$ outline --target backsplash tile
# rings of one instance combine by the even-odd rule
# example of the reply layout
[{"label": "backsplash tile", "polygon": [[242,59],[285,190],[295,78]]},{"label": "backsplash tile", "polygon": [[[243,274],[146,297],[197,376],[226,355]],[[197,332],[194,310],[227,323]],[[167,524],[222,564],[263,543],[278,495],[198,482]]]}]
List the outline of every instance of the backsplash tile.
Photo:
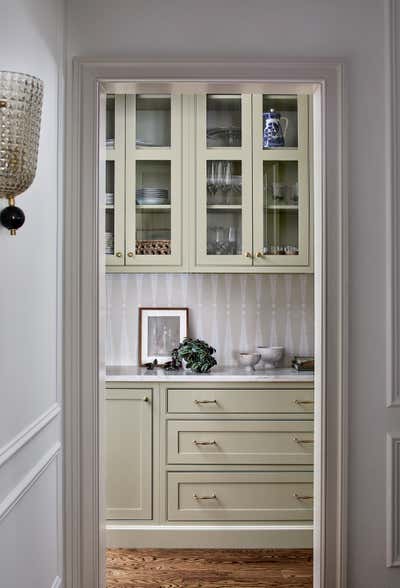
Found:
[{"label": "backsplash tile", "polygon": [[223,274],[107,274],[106,279],[107,328],[106,351],[106,365],[138,365],[138,306],[173,307],[188,307],[190,336],[204,339],[217,349],[216,358],[220,365],[237,365],[237,355],[239,351],[253,351],[257,345],[284,345],[286,350],[285,364],[288,365],[293,354],[312,354],[314,347],[314,312],[313,275]]}]

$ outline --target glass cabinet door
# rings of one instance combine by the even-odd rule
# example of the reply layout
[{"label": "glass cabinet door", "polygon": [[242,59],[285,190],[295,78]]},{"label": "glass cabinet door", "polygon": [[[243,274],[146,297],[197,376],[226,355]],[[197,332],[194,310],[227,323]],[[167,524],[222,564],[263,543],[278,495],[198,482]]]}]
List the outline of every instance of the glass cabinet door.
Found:
[{"label": "glass cabinet door", "polygon": [[180,165],[181,105],[181,96],[149,94],[143,95],[126,96],[126,265],[151,266],[179,265],[181,261],[181,169]]},{"label": "glass cabinet door", "polygon": [[309,236],[309,216],[308,149],[308,96],[286,95],[253,95],[253,175],[254,203],[253,214],[255,266],[306,266],[310,265]]},{"label": "glass cabinet door", "polygon": [[106,149],[105,174],[105,191],[103,195],[105,210],[105,245],[106,265],[124,265],[124,191],[125,187],[124,176],[125,128],[125,96],[108,94],[106,98],[106,114],[105,145]]},{"label": "glass cabinet door", "polygon": [[206,266],[247,266],[252,264],[252,220],[251,216],[252,202],[251,143],[251,96],[240,94],[226,95],[218,94],[196,95],[197,118],[196,123],[196,159],[197,163],[196,192],[197,231],[196,238],[196,264]]}]

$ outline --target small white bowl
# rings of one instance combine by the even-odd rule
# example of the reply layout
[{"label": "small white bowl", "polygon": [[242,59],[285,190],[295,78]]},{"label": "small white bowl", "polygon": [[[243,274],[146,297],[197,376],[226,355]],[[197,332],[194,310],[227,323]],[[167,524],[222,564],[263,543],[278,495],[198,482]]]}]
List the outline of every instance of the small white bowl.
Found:
[{"label": "small white bowl", "polygon": [[255,366],[259,361],[261,357],[260,353],[253,353],[241,352],[243,353],[239,353],[239,364],[243,367],[248,371],[253,371],[255,368]]},{"label": "small white bowl", "polygon": [[277,367],[283,356],[284,352],[284,347],[282,346],[269,347],[263,346],[257,346],[257,350],[261,356],[262,361],[264,362],[264,368],[269,369]]}]

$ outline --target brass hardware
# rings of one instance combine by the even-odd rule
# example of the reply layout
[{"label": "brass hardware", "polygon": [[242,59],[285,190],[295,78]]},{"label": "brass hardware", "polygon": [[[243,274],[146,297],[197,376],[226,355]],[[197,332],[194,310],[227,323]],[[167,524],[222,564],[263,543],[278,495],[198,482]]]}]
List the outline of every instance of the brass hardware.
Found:
[{"label": "brass hardware", "polygon": [[300,439],[296,437],[293,437],[293,441],[299,444],[313,444],[314,442],[314,440]]},{"label": "brass hardware", "polygon": [[197,500],[210,500],[217,499],[217,497],[215,493],[213,495],[209,496],[198,496],[197,494],[193,494],[193,498]]},{"label": "brass hardware", "polygon": [[195,399],[194,402],[196,404],[202,404],[213,403],[218,404],[217,400],[199,400]]},{"label": "brass hardware", "polygon": [[11,197],[7,197],[8,202],[9,206],[15,206],[15,197],[9,196]]},{"label": "brass hardware", "polygon": [[313,498],[313,496],[301,495],[296,494],[298,493],[294,493],[293,496],[298,500],[312,500]]},{"label": "brass hardware", "polygon": [[122,252],[116,252],[116,256],[120,258],[123,256]]},{"label": "brass hardware", "polygon": [[252,254],[248,251],[246,252],[245,253],[245,257],[248,258],[252,258]]},{"label": "brass hardware", "polygon": [[215,445],[217,444],[215,440],[207,441],[201,441],[193,440],[193,443],[196,445],[203,445],[205,446],[210,445]]},{"label": "brass hardware", "polygon": [[7,106],[7,102],[4,100],[0,100],[0,108],[6,108]]},{"label": "brass hardware", "polygon": [[300,405],[307,404],[314,404],[314,401],[312,400],[300,400],[296,399],[294,400],[295,404]]},{"label": "brass hardware", "polygon": [[127,254],[128,257],[133,257],[134,253],[133,255],[133,252],[129,251]]},{"label": "brass hardware", "polygon": [[259,251],[260,252],[257,252],[256,256],[257,258],[261,258],[263,257],[263,253]]},{"label": "brass hardware", "polygon": [[143,399],[144,402],[148,403],[149,401],[149,399],[146,395]]}]

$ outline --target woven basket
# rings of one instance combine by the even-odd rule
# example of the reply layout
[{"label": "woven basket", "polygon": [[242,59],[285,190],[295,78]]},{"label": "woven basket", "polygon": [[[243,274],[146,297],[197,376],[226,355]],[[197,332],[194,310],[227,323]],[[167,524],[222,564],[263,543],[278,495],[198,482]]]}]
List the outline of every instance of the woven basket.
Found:
[{"label": "woven basket", "polygon": [[171,255],[171,240],[136,240],[136,255]]}]

